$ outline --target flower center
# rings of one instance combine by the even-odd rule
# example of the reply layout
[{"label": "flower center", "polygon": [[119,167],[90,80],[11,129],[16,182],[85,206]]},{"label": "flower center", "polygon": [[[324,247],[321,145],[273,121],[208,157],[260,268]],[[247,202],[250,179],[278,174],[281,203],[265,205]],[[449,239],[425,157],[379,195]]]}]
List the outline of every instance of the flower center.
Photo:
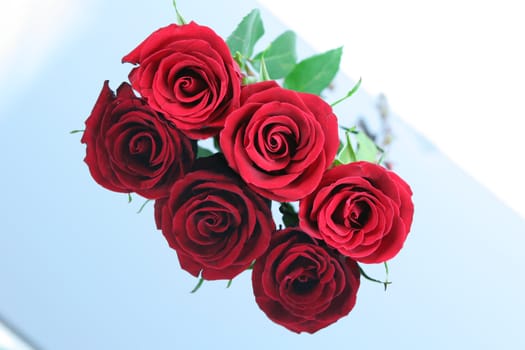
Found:
[{"label": "flower center", "polygon": [[312,266],[307,267],[301,266],[299,271],[301,272],[292,280],[291,286],[294,292],[298,294],[303,294],[307,293],[315,287],[319,282],[316,268]]},{"label": "flower center", "polygon": [[199,74],[191,70],[183,70],[177,75],[175,84],[174,85],[175,90],[174,90],[176,98],[181,102],[186,103],[194,103],[198,101],[203,97],[207,90],[207,86],[205,82]]},{"label": "flower center", "polygon": [[201,233],[204,233],[213,236],[222,236],[226,234],[230,231],[232,225],[232,221],[229,215],[222,211],[210,211],[206,213],[202,212],[196,216],[196,225]]},{"label": "flower center", "polygon": [[348,202],[347,207],[345,211],[345,225],[348,227],[356,228],[358,229],[364,227],[364,226],[368,220],[370,213],[370,209],[368,205],[365,201],[356,201],[354,202]]},{"label": "flower center", "polygon": [[287,127],[280,125],[275,125],[271,124],[266,126],[263,132],[264,148],[268,153],[270,155],[274,157],[280,157],[289,155],[291,153],[293,154],[295,150],[295,145],[293,141],[294,138],[291,132]]},{"label": "flower center", "polygon": [[133,136],[130,141],[128,145],[129,149],[129,154],[139,161],[148,163],[154,150],[155,146],[154,144],[155,142],[149,134],[145,133],[140,133]]}]

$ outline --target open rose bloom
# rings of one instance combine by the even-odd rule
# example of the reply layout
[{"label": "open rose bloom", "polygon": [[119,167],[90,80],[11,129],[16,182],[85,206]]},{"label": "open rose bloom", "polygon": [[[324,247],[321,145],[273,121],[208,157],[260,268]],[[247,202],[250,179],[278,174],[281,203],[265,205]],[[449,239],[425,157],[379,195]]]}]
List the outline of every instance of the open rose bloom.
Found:
[{"label": "open rose bloom", "polygon": [[142,99],[135,96],[129,84],[124,83],[118,88],[116,96],[110,89],[106,80],[93,110],[86,122],[86,129],[81,141],[87,145],[85,160],[94,179],[102,186],[112,191],[129,193],[135,192],[147,198],[153,199],[166,196],[173,183],[192,167],[195,156],[195,148],[193,142],[166,120],[162,115],[155,111]]},{"label": "open rose bloom", "polygon": [[274,232],[270,246],[265,255],[256,261],[252,275],[253,288],[257,303],[270,319],[297,333],[304,332],[312,333],[333,323],[350,312],[355,305],[357,292],[360,284],[360,273],[356,262],[340,255],[332,249],[321,242],[313,239],[297,227]]},{"label": "open rose bloom", "polygon": [[160,29],[153,33],[131,52],[123,58],[123,61],[139,65],[131,71],[129,78],[132,85],[148,102],[152,108],[162,113],[190,138],[201,139],[216,135],[224,124],[226,115],[239,105],[240,87],[240,72],[225,42],[210,28],[193,23],[181,26],[173,24]]},{"label": "open rose bloom", "polygon": [[411,198],[412,192],[407,183],[394,173],[376,164],[365,162],[355,162],[335,167],[326,172],[317,190],[301,201],[299,213],[301,227],[313,237],[324,240],[331,246],[337,249],[344,255],[365,263],[381,263],[393,258],[401,249],[405,241],[412,223],[414,207]]},{"label": "open rose bloom", "polygon": [[158,200],[155,206],[157,225],[162,231],[170,246],[176,250],[182,268],[196,277],[202,272],[202,277],[209,280],[224,279],[231,279],[249,267],[253,261],[265,252],[275,227],[268,202],[254,192],[232,171],[228,168],[223,158],[219,155],[199,159],[191,172],[175,183],[166,199]]},{"label": "open rose bloom", "polygon": [[228,162],[255,191],[270,199],[286,202],[295,201],[304,197],[315,189],[319,183],[324,172],[332,164],[339,145],[337,120],[330,106],[319,97],[311,94],[301,93],[282,88],[273,81],[251,84],[242,88],[240,107],[229,115],[220,136],[221,148]]},{"label": "open rose bloom", "polygon": [[[295,53],[274,51],[296,49],[290,45],[274,44],[255,56],[252,51],[262,22],[254,9],[226,42],[210,28],[196,23],[168,25],[155,31],[122,59],[132,65],[128,82],[123,82],[113,93],[107,80],[88,118],[81,142],[86,145],[85,161],[95,182],[110,191],[137,194],[154,202],[155,224],[169,247],[174,250],[180,267],[201,280],[230,280],[242,273],[251,273],[255,303],[274,322],[294,332],[314,333],[348,315],[356,304],[361,274],[368,278],[359,264],[387,262],[400,252],[410,232],[414,210],[410,186],[395,173],[379,164],[377,160],[361,161],[340,157],[341,151],[353,147],[339,140],[340,125],[332,107],[319,95],[331,81],[330,75],[341,51],[334,50],[303,64],[296,62]],[[200,141],[213,139],[215,150],[204,148]],[[272,206],[280,208],[285,226],[276,223],[280,218]],[[310,67],[316,59],[320,62],[314,70]],[[291,39],[288,34],[275,41]]]}]

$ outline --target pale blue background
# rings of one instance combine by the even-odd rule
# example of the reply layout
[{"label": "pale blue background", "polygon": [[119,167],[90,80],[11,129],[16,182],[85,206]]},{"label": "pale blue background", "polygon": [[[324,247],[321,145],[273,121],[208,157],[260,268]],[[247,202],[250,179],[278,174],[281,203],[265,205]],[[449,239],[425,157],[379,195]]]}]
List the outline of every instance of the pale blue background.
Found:
[{"label": "pale blue background", "polygon": [[[188,294],[197,281],[179,268],[176,256],[154,226],[151,205],[140,216],[135,213],[143,201],[137,197],[128,205],[126,196],[104,190],[92,180],[83,161],[84,147],[79,141],[81,136],[68,134],[71,129],[81,129],[106,78],[115,89],[125,78],[131,66],[120,64],[120,59],[153,30],[172,21],[174,14],[169,1],[109,1],[98,3],[97,14],[84,31],[65,43],[27,89],[0,104],[1,194],[0,203],[0,314],[45,349],[269,349],[293,348],[304,349],[339,348],[368,349],[523,349],[525,340],[521,335],[524,321],[525,304],[522,294],[525,286],[523,250],[525,243],[525,222],[450,162],[435,148],[396,118],[394,123],[395,147],[391,154],[396,170],[413,186],[416,211],[412,232],[402,253],[390,263],[392,284],[386,294],[380,286],[363,280],[356,307],[349,316],[314,335],[296,335],[269,321],[254,302],[248,272],[236,279],[228,290],[222,282],[206,283],[197,294]],[[229,34],[242,16],[258,5],[253,1],[179,1],[185,17],[213,27],[222,36]],[[375,116],[374,99],[361,90],[356,96],[336,110],[343,124],[352,124],[359,115]],[[286,29],[263,10],[269,39]],[[340,76],[336,84],[341,94],[353,84]],[[381,278],[381,269],[372,267],[370,271]],[[302,44],[301,56],[310,52]]]}]

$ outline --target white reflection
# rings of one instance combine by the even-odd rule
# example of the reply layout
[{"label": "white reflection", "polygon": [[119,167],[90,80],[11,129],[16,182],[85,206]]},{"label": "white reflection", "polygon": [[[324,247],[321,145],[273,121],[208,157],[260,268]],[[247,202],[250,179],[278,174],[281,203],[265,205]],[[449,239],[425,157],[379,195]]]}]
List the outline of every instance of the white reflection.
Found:
[{"label": "white reflection", "polygon": [[2,11],[0,11],[0,57],[0,91],[2,91],[0,106],[11,98],[31,81],[52,55],[53,51],[57,49],[62,40],[72,33],[86,17],[86,2],[78,0],[9,0],[2,3]]},{"label": "white reflection", "polygon": [[35,350],[27,344],[14,333],[4,325],[0,321],[0,349],[3,350]]}]

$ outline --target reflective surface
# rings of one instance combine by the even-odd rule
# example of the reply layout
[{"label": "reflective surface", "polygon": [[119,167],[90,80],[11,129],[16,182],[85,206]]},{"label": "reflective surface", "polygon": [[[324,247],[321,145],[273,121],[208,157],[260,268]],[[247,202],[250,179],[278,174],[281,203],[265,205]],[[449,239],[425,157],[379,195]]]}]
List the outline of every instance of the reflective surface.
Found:
[{"label": "reflective surface", "polygon": [[[136,214],[143,201],[137,197],[128,205],[126,195],[112,193],[101,188],[92,180],[83,160],[85,150],[78,134],[70,135],[68,131],[81,128],[106,78],[114,89],[126,78],[131,66],[120,64],[120,59],[153,30],[172,21],[175,15],[169,2],[115,1],[94,3],[85,14],[85,26],[73,31],[42,66],[41,72],[1,104],[0,143],[2,154],[0,221],[0,315],[45,349],[202,349],[211,348],[252,349],[285,348],[318,349],[327,347],[414,349],[522,349],[525,341],[521,334],[525,302],[521,295],[525,282],[522,248],[525,242],[525,222],[462,172],[434,147],[397,118],[391,117],[395,141],[390,156],[397,171],[413,187],[416,212],[412,231],[404,249],[390,264],[392,284],[385,294],[381,286],[363,280],[356,307],[349,316],[312,336],[293,334],[268,320],[255,304],[248,272],[236,278],[228,290],[225,282],[206,282],[196,294],[189,294],[197,280],[179,268],[176,256],[155,228],[151,204],[140,214]],[[223,36],[230,33],[238,21],[257,4],[252,1],[219,3],[205,0],[207,11],[202,13],[203,2],[179,4],[185,17],[210,26]],[[361,91],[350,100],[335,109],[343,124],[352,125],[360,115],[376,118],[375,98]],[[269,40],[286,29],[263,10]],[[334,85],[338,88],[326,99],[335,100],[354,84],[341,77]],[[382,278],[381,267],[369,267],[369,273]],[[303,43],[300,48],[301,58],[311,52]]]},{"label": "reflective surface", "polygon": [[16,332],[13,328],[11,328],[6,324],[4,319],[4,321],[0,321],[0,350],[36,350],[39,348],[34,344],[30,344],[27,336]]}]

